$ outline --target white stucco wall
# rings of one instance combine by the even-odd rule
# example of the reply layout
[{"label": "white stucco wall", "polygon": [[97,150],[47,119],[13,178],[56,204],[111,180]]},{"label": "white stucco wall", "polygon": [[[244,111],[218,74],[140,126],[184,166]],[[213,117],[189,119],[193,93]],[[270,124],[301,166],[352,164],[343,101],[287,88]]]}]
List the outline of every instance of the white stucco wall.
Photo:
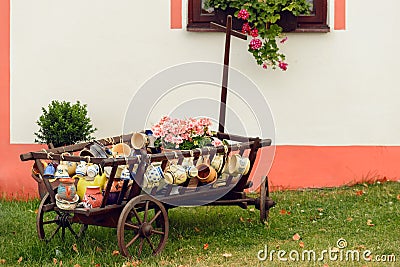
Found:
[{"label": "white stucco wall", "polygon": [[[73,101],[78,100],[88,104],[89,114],[98,130],[95,137],[107,137],[121,133],[124,116],[131,97],[140,86],[153,75],[170,66],[193,61],[222,62],[224,42],[224,35],[220,33],[196,33],[170,29],[170,10],[169,1],[165,1],[47,0],[18,0],[11,3],[11,143],[32,143],[37,129],[35,122],[41,113],[40,109],[54,99]],[[232,40],[231,66],[246,74],[258,85],[269,102],[275,119],[277,144],[312,145],[399,145],[400,115],[398,74],[400,58],[400,35],[395,32],[400,2],[395,0],[386,0],[382,11],[377,11],[377,5],[372,1],[352,0],[347,2],[347,31],[333,31],[333,4],[331,0],[329,14],[332,31],[326,34],[306,33],[288,33],[289,40],[282,48],[287,56],[289,71],[266,71],[256,65],[246,48],[247,42],[236,39]],[[186,25],[187,1],[184,1],[184,21],[182,25]]]}]

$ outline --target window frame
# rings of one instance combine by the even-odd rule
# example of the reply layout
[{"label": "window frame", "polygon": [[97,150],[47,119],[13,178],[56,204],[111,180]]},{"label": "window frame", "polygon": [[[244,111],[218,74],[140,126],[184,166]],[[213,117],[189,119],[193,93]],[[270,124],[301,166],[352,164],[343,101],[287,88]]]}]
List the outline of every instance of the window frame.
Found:
[{"label": "window frame", "polygon": [[[297,29],[292,32],[329,32],[329,27],[327,24],[327,0],[314,0],[313,11],[311,15],[298,16],[298,25]],[[205,31],[209,32],[218,30],[211,28],[208,22],[215,21],[215,14],[202,14],[201,11],[202,11],[201,6],[202,0],[188,0],[188,18],[187,31]]]}]

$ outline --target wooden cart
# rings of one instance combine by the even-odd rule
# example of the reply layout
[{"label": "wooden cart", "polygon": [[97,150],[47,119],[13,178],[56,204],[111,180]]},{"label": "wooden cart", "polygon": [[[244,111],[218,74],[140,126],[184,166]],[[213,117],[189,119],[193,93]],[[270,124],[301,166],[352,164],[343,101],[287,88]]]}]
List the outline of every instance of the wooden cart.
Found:
[{"label": "wooden cart", "polygon": [[[117,228],[117,234],[118,244],[122,255],[129,257],[140,256],[145,249],[155,255],[162,251],[167,241],[169,229],[168,210],[177,206],[182,202],[186,204],[195,199],[195,204],[210,205],[235,205],[245,209],[249,205],[254,205],[260,212],[261,221],[267,220],[269,209],[276,204],[269,198],[268,179],[264,175],[260,188],[260,196],[255,198],[247,196],[244,190],[252,186],[249,176],[254,165],[258,150],[263,147],[272,145],[270,139],[251,138],[233,135],[224,133],[225,112],[224,108],[226,101],[227,72],[224,71],[221,99],[220,122],[219,132],[215,135],[220,139],[234,141],[231,145],[185,151],[150,154],[144,149],[135,151],[134,155],[124,158],[112,158],[86,157],[78,156],[78,152],[89,146],[90,142],[78,144],[23,154],[19,157],[24,161],[31,160],[35,162],[39,172],[35,177],[39,182],[44,184],[47,192],[42,198],[38,211],[36,225],[39,239],[49,241],[60,231],[63,239],[67,230],[77,238],[84,232],[89,225]],[[62,210],[56,204],[56,195],[57,187],[47,179],[42,179],[44,170],[41,160],[49,160],[56,161],[69,161],[76,162],[85,161],[100,165],[102,170],[106,167],[111,167],[111,173],[105,188],[101,206],[97,208],[76,208],[72,210]],[[185,158],[191,157],[195,162],[201,157],[207,156],[211,160],[218,154],[227,155],[231,153],[236,153],[247,156],[250,162],[250,171],[245,175],[241,175],[237,178],[230,175],[211,184],[202,184],[193,178],[181,185],[167,185],[155,187],[150,190],[143,190],[144,175],[149,164],[160,162],[163,169],[167,166],[169,160],[173,159],[180,165]],[[132,175],[134,166],[136,170],[134,179],[124,185],[124,189],[119,194],[116,204],[107,204],[110,197],[110,190],[113,184],[118,168],[122,165],[128,165]],[[131,134],[98,140],[104,147],[109,147],[116,143],[125,143],[130,145]],[[226,29],[227,37],[225,56],[225,65],[229,65],[229,41],[230,35],[241,36],[240,34],[231,30],[231,18],[229,18]]]}]

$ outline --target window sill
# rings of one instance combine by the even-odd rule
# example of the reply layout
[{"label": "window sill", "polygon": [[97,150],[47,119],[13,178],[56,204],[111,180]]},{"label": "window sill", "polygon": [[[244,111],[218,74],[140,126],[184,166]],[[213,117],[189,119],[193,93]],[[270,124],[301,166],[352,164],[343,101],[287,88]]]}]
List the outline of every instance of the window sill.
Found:
[{"label": "window sill", "polygon": [[[329,26],[325,25],[327,26],[309,27],[300,27],[296,29],[293,33],[326,33],[330,32],[330,30]],[[215,29],[205,25],[187,25],[187,31],[192,32],[220,32],[220,30]]]}]

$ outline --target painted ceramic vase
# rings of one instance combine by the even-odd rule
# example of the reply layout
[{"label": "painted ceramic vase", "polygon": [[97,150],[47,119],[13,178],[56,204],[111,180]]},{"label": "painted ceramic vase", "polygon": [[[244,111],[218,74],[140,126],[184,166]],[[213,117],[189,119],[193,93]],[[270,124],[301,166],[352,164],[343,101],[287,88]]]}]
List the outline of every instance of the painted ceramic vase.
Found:
[{"label": "painted ceramic vase", "polygon": [[58,187],[58,191],[57,191],[60,197],[61,198],[68,201],[72,201],[74,198],[76,194],[75,179],[71,178],[62,178],[58,180],[60,183]]},{"label": "painted ceramic vase", "polygon": [[99,186],[87,186],[83,201],[86,203],[87,207],[91,208],[95,208],[100,207],[103,199],[103,196]]}]

